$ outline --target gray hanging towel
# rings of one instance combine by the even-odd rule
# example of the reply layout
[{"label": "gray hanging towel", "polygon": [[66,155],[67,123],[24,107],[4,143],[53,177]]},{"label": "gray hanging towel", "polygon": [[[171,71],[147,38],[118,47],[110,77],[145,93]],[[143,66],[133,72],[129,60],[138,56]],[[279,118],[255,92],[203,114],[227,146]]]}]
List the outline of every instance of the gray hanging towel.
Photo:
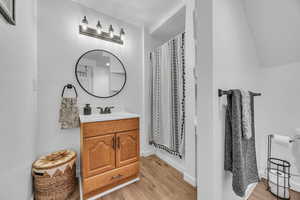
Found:
[{"label": "gray hanging towel", "polygon": [[67,129],[74,128],[78,128],[80,124],[79,121],[79,110],[77,106],[77,98],[62,98],[61,102],[61,106],[60,111],[59,121],[61,124],[61,129]]},{"label": "gray hanging towel", "polygon": [[252,125],[251,123],[252,131],[252,137],[249,139],[243,137],[242,118],[242,96],[240,90],[231,90],[232,94],[227,96],[227,105],[225,123],[225,149],[224,170],[232,172],[233,176],[232,184],[234,192],[240,197],[244,197],[248,186],[259,181],[256,156],[255,141],[254,111],[254,102],[253,95],[251,95],[251,100],[250,102],[252,119],[251,117]]},{"label": "gray hanging towel", "polygon": [[251,117],[252,119],[251,106],[251,96],[250,92],[242,90],[241,89],[242,97],[242,125],[243,137],[247,139],[250,139],[252,136],[252,122]]}]

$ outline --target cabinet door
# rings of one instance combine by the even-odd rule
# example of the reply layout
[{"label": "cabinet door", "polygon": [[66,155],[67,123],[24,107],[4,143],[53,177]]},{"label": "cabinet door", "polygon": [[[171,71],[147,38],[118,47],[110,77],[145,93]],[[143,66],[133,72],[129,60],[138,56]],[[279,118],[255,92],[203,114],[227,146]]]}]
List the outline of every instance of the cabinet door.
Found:
[{"label": "cabinet door", "polygon": [[111,134],[109,135],[101,136],[84,139],[83,160],[83,169],[84,173],[83,175],[84,177],[88,177],[102,173],[113,169],[116,167],[115,162],[115,134]]},{"label": "cabinet door", "polygon": [[116,163],[117,167],[121,167],[137,161],[139,160],[139,135],[137,130],[133,130],[135,131],[130,131],[119,133],[116,134],[117,140]]}]

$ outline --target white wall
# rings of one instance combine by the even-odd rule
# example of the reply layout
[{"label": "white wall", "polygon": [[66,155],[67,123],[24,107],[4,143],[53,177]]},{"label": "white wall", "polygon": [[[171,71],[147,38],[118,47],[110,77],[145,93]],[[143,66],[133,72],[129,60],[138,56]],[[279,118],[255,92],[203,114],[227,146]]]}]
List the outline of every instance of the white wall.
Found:
[{"label": "white wall", "polygon": [[17,1],[16,8],[17,25],[13,26],[9,25],[0,17],[0,63],[1,61],[0,86],[1,95],[0,102],[0,122],[1,126],[0,149],[1,164],[0,167],[0,199],[8,199],[12,200],[29,199],[31,195],[31,165],[35,157],[36,111],[36,93],[34,90],[33,84],[36,78],[36,3],[34,0]]},{"label": "white wall", "polygon": [[196,58],[197,90],[198,97],[197,104],[197,187],[197,200],[216,200],[215,195],[216,190],[215,185],[215,175],[214,162],[215,158],[214,157],[213,118],[213,99],[214,95],[213,86],[213,23],[213,1],[209,0],[195,0],[196,6],[195,24],[196,26]]},{"label": "white wall", "polygon": [[[218,89],[228,89],[241,88],[252,91],[260,91],[258,87],[260,63],[258,59],[254,41],[248,25],[242,2],[239,0],[215,0],[214,9],[214,78],[214,91],[216,95]],[[226,97],[218,98],[220,97],[215,96],[213,101],[215,106],[214,111],[215,114],[214,119],[215,155],[216,161],[214,165],[216,169],[216,181],[219,183],[216,189],[221,192],[216,193],[216,199],[240,199],[233,193],[232,186],[232,174],[224,171],[224,147],[225,135],[224,130]],[[259,99],[255,98],[256,104]]]},{"label": "white wall", "polygon": [[[290,27],[291,24],[284,24],[284,20],[288,18],[296,19],[297,12],[291,6],[296,1],[276,1],[275,5],[270,5],[270,1],[248,1],[244,2],[236,0],[214,0],[212,10],[210,0],[197,1],[198,20],[197,35],[197,72],[199,79],[198,121],[199,125],[198,136],[198,199],[228,199],[232,200],[239,199],[232,191],[231,174],[223,171],[224,153],[224,107],[226,99],[217,97],[217,89],[242,88],[263,93],[261,97],[255,98],[256,146],[259,171],[264,172],[266,161],[266,134],[277,133],[287,135],[293,135],[298,125],[300,111],[298,107],[299,97],[298,93],[299,89],[299,62],[290,62],[297,58],[298,53],[295,49],[299,48],[298,39],[295,38],[296,27]],[[293,166],[292,173],[299,174],[300,166],[299,157],[300,151],[299,144],[289,149],[274,146],[275,153],[291,161]],[[278,13],[280,8],[280,15],[292,11],[281,19],[265,16],[270,14]],[[299,190],[299,179],[292,178],[292,188]],[[200,160],[204,160],[210,166],[214,166],[213,170],[202,165]],[[267,23],[268,20],[276,21],[276,25]],[[263,12],[264,8],[268,10],[268,13]],[[213,40],[210,36],[213,31]],[[280,24],[277,24],[278,19]]]},{"label": "white wall", "polygon": [[[64,85],[68,83],[73,83],[77,88],[79,95],[79,105],[82,106],[86,103],[90,103],[93,107],[98,106],[102,106],[113,105],[117,107],[122,107],[127,111],[142,114],[142,85],[143,81],[142,44],[142,29],[132,25],[119,21],[90,9],[81,6],[68,0],[40,0],[38,3],[38,82],[39,86],[38,95],[39,122],[38,143],[38,153],[39,155],[51,152],[60,149],[70,148],[79,152],[80,145],[79,138],[79,129],[61,130],[58,121],[61,91]],[[98,99],[88,95],[83,91],[77,83],[74,72],[76,61],[85,52],[93,49],[102,49],[110,51],[122,60],[127,71],[127,83],[123,91],[115,97],[107,99]],[[121,45],[81,35],[78,32],[78,26],[85,14],[88,18],[89,22],[91,26],[95,26],[98,19],[100,19],[105,30],[111,23],[117,32],[121,26],[126,30],[125,42],[123,46]],[[141,115],[141,128],[145,119]],[[144,138],[144,132],[142,128],[141,133],[141,138]]]},{"label": "white wall", "polygon": [[298,20],[300,17],[300,0],[243,0],[245,3],[245,10],[247,14],[249,23],[253,32],[256,41],[256,45],[262,62],[261,64],[266,67],[282,66],[288,63],[296,62],[300,62],[300,21]]},{"label": "white wall", "polygon": [[[256,116],[257,120],[259,166],[261,175],[265,175],[266,161],[266,156],[267,135],[275,133],[292,136],[295,132],[295,129],[300,126],[297,123],[300,114],[300,110],[297,106],[300,98],[297,92],[299,89],[299,80],[297,76],[299,72],[300,48],[300,42],[299,37],[300,31],[299,26],[300,6],[300,2],[296,0],[245,0],[245,9],[248,21],[254,35],[256,45],[262,65],[260,72],[261,76],[260,89],[263,94],[258,103]],[[294,157],[299,156],[299,145],[292,148],[292,150],[278,146],[274,146],[274,151],[278,152],[274,155],[291,161],[293,167],[292,171],[299,174],[300,166],[299,161],[296,161]],[[300,191],[300,179],[292,178],[292,188],[296,190]]]},{"label": "white wall", "polygon": [[[299,128],[300,108],[299,104],[300,100],[299,90],[300,92],[300,82],[299,78],[300,70],[300,63],[291,63],[279,67],[263,68],[261,69],[260,73],[262,73],[263,78],[261,83],[263,96],[261,97],[258,106],[256,115],[258,119],[258,130],[259,137],[257,142],[259,147],[258,152],[261,165],[260,166],[260,173],[264,175],[265,173],[267,153],[267,134],[278,134],[292,136],[295,134],[295,129]],[[273,151],[274,155],[291,162],[292,166],[292,174],[300,174],[300,143],[293,145],[290,149],[284,146],[273,144]],[[291,187],[300,192],[300,178],[292,177]]]},{"label": "white wall", "polygon": [[142,94],[143,100],[143,114],[145,117],[145,122],[144,127],[145,133],[141,139],[142,146],[141,153],[145,156],[152,154],[153,154],[154,150],[153,149],[149,144],[149,136],[151,128],[151,109],[150,105],[151,101],[150,88],[152,87],[151,84],[150,76],[151,72],[150,61],[150,52],[157,46],[162,42],[158,40],[153,38],[149,33],[148,29],[144,28],[143,29],[143,63],[144,67],[143,74],[143,96]]},{"label": "white wall", "polygon": [[[217,93],[218,89],[244,88],[253,91],[257,91],[257,82],[260,81],[258,71],[260,66],[251,32],[248,26],[242,3],[238,0],[216,0],[212,2],[201,0],[198,4],[198,59],[198,94],[198,113],[199,117],[198,122],[199,126],[198,135],[198,147],[199,151],[198,160],[198,199],[212,199],[219,200],[224,199],[229,200],[241,199],[234,194],[232,188],[232,181],[231,174],[224,171],[224,140],[225,136],[224,131],[225,112],[224,107],[226,103],[224,98],[218,98]],[[203,166],[202,160],[205,160],[206,166]],[[201,194],[204,189],[205,193]],[[206,183],[207,180],[211,180]]]},{"label": "white wall", "polygon": [[195,6],[195,0],[186,0],[186,15],[185,19],[186,49],[185,55],[186,65],[186,122],[185,153],[185,166],[184,179],[192,185],[196,186],[197,182],[196,163],[196,144],[195,117],[196,113],[195,108],[196,110],[195,93],[195,76],[194,72],[195,66],[195,54],[194,17],[193,13]]}]

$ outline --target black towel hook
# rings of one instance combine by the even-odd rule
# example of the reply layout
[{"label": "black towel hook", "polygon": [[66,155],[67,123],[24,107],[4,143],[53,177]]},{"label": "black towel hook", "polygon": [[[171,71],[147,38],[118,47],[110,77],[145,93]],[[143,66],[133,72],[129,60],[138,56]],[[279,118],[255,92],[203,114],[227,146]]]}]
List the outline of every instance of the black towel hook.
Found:
[{"label": "black towel hook", "polygon": [[75,86],[71,84],[66,84],[68,85],[65,85],[63,89],[62,93],[61,97],[62,95],[62,99],[64,97],[64,93],[66,88],[69,89],[74,89],[76,96],[76,98],[78,98],[78,94]]}]

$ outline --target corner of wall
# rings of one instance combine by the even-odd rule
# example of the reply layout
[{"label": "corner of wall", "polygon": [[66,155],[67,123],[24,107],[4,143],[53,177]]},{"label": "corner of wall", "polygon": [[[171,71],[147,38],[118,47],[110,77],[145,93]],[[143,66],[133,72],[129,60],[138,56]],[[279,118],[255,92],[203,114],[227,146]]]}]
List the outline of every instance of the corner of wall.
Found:
[{"label": "corner of wall", "polygon": [[183,174],[185,173],[186,167],[184,161],[180,160],[170,156],[169,154],[164,151],[159,149],[155,149],[155,155],[177,170],[178,171],[182,173]]},{"label": "corner of wall", "polygon": [[147,148],[143,148],[141,152],[141,156],[143,157],[147,157],[155,154],[155,150],[151,147]]},{"label": "corner of wall", "polygon": [[189,175],[186,171],[184,174],[184,177],[183,177],[185,181],[194,187],[197,187],[197,181],[196,177]]}]

